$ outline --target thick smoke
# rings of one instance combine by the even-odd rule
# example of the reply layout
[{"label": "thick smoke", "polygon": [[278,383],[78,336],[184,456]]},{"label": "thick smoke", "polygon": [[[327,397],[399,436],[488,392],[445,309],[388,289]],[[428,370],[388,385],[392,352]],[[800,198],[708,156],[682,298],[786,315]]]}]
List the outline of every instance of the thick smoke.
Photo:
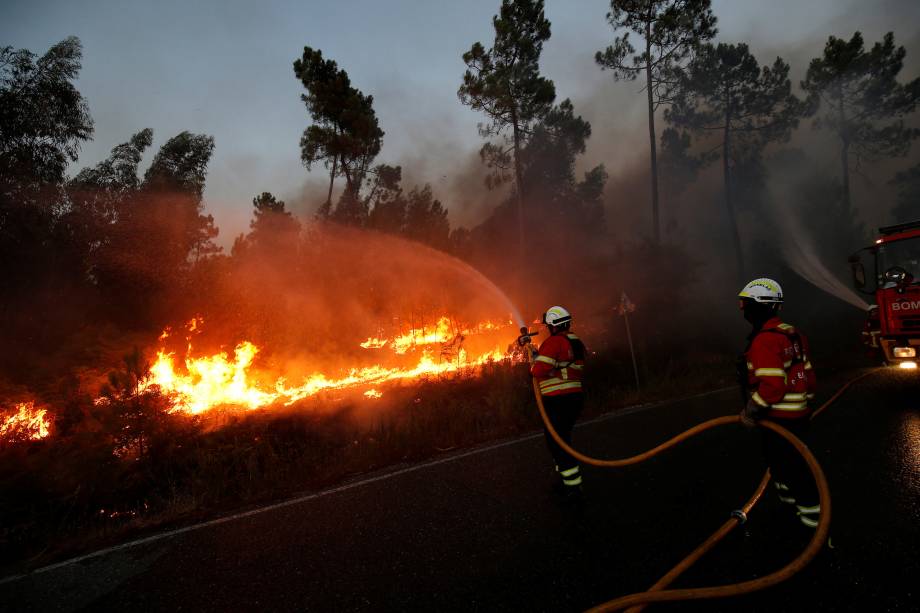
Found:
[{"label": "thick smoke", "polygon": [[[536,267],[530,290],[549,285],[558,293],[514,289],[524,304],[563,302],[579,306],[579,312],[600,313],[614,329],[618,325],[609,310],[623,290],[637,297],[641,309],[672,300],[681,305],[669,314],[684,326],[711,331],[714,336],[735,337],[744,325],[726,330],[724,323],[735,318],[733,297],[740,287],[737,273],[733,270],[729,230],[722,193],[721,165],[711,164],[689,183],[671,184],[663,173],[661,185],[662,232],[667,244],[683,250],[667,271],[657,270],[644,248],[651,233],[647,127],[641,83],[614,82],[593,63],[590,53],[581,52],[586,41],[554,38],[549,44],[579,58],[566,64],[571,73],[562,80],[590,84],[587,90],[558,92],[559,98],[572,97],[576,112],[590,121],[593,131],[586,152],[578,159],[578,173],[603,162],[610,176],[604,193],[608,246],[592,248],[589,258],[570,252],[554,252],[552,258],[571,259],[571,267],[591,267],[591,283],[568,283],[542,277]],[[869,242],[876,227],[889,223],[895,194],[889,182],[895,173],[917,163],[920,150],[916,145],[907,158],[864,162],[852,178],[852,217],[843,211],[831,212],[840,187],[838,142],[830,134],[813,128],[811,119],[803,120],[788,143],[773,143],[764,153],[764,183],[761,187],[740,185],[739,191],[759,191],[759,201],[739,201],[739,224],[750,276],[775,275],[790,288],[790,317],[804,317],[803,326],[820,325],[829,309],[850,321],[859,317],[858,311],[845,306],[827,306],[812,283],[851,305],[865,305],[848,287],[846,256]],[[799,85],[811,59],[820,55],[829,35],[847,39],[859,29],[870,47],[891,29],[897,44],[907,47],[907,60],[899,78],[903,83],[920,75],[920,7],[916,3],[894,0],[879,5],[856,2],[834,6],[826,21],[817,24],[796,40],[778,42],[764,29],[725,23],[716,42],[747,42],[762,65],[780,56],[789,64],[793,90],[802,95]],[[446,186],[433,181],[438,195],[452,211],[457,203],[480,197],[485,205],[463,206],[464,210],[492,211],[496,195],[474,191],[482,180],[482,169],[471,154],[472,165],[461,178]],[[476,262],[510,261],[506,244]],[[822,218],[840,213],[850,224],[836,226],[832,237]],[[487,272],[502,284],[515,285],[514,274],[503,274],[497,265]],[[435,161],[441,152],[424,149],[415,157]],[[653,292],[653,285],[688,291],[676,297],[672,291]],[[802,163],[793,167],[783,161],[791,155],[801,156]],[[666,124],[660,111],[656,123],[659,138]],[[570,243],[579,245],[583,238],[572,234]],[[661,323],[649,323],[652,335]]]},{"label": "thick smoke", "polygon": [[[337,373],[378,360],[359,345],[370,337],[392,337],[425,327],[430,330],[442,316],[451,318],[458,331],[486,321],[504,325],[519,317],[514,306],[497,287],[464,262],[426,246],[376,232],[317,223],[309,227],[301,238],[274,244],[268,249],[253,248],[217,265],[224,269],[219,282],[202,301],[200,314],[206,319],[200,339],[203,350],[226,349],[227,343],[247,339],[266,349],[263,362],[292,379],[317,372]],[[486,347],[466,347],[470,350],[485,351]]]}]

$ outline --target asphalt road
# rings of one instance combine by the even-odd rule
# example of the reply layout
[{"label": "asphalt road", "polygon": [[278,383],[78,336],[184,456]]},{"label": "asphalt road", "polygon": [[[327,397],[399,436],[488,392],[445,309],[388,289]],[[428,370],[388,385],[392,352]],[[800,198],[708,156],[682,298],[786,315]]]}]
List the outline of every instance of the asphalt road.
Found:
[{"label": "asphalt road", "polygon": [[[730,426],[704,434],[640,466],[615,470],[585,469],[586,507],[582,513],[560,504],[552,492],[552,466],[540,437],[529,437],[386,473],[280,506],[125,547],[0,583],[0,610],[87,610],[202,611],[293,610],[328,611],[487,610],[579,611],[621,595],[645,589],[711,533],[751,494],[762,473],[757,433]],[[858,383],[814,423],[812,448],[828,475],[834,504],[831,532],[835,549],[826,549],[798,576],[765,592],[719,601],[657,605],[658,610],[727,611],[917,611],[920,593],[920,376],[881,370]],[[804,547],[810,534],[770,495],[753,510],[750,519],[678,581],[675,587],[714,585],[750,579],[781,567]],[[582,425],[576,432],[576,446],[596,456],[622,457],[641,451],[703,420],[736,411],[736,392],[729,391],[669,404]],[[827,382],[821,394],[827,398],[842,380]]]}]

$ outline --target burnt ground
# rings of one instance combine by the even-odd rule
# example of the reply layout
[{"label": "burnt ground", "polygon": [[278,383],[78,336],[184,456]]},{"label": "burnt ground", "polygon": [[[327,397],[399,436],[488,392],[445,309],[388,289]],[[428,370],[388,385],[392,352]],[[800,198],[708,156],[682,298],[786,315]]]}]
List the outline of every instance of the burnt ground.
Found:
[{"label": "burnt ground", "polygon": [[[539,434],[455,454],[422,465],[401,467],[270,508],[138,542],[0,582],[0,610],[313,610],[318,611],[493,610],[577,611],[633,591],[644,590],[721,524],[751,494],[762,473],[757,433],[730,425],[702,435],[640,466],[615,470],[586,469],[586,508],[581,512],[559,503],[552,490],[552,466]],[[835,549],[826,549],[798,576],[767,591],[727,600],[661,605],[657,609],[715,611],[838,610],[915,611],[918,595],[920,531],[920,375],[880,370],[858,383],[814,423],[812,448],[828,475],[834,504],[831,531]],[[783,565],[805,547],[808,534],[771,495],[754,508],[750,519],[678,581],[679,588],[727,583],[765,575]],[[705,419],[737,411],[737,391],[726,391],[645,408],[580,425],[575,437],[578,448],[598,456],[621,457],[641,451]],[[829,377],[818,400],[828,397],[846,377]]]}]

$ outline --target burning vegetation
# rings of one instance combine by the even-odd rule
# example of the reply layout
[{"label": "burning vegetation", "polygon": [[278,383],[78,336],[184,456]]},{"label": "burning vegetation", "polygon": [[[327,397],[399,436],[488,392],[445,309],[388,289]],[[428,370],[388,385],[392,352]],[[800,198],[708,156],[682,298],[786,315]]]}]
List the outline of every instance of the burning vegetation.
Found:
[{"label": "burning vegetation", "polygon": [[[295,209],[257,185],[248,230],[218,246],[219,227],[202,202],[215,138],[185,131],[166,139],[140,172],[155,134],[140,127],[98,164],[67,174],[94,128],[88,105],[75,86],[82,54],[80,40],[68,37],[40,58],[26,49],[0,48],[0,380],[0,548],[11,560],[84,530],[105,529],[115,519],[174,517],[325,485],[351,474],[538,427],[525,368],[507,352],[520,327],[551,304],[565,303],[591,352],[586,371],[588,415],[636,400],[634,376],[643,380],[643,399],[726,384],[745,329],[732,300],[745,270],[784,280],[791,318],[813,339],[816,365],[855,346],[860,317],[794,279],[781,254],[793,214],[822,223],[802,224],[813,236],[810,260],[845,264],[845,256],[866,241],[858,201],[868,193],[857,175],[876,174],[873,195],[894,175],[898,215],[920,217],[917,158],[901,162],[915,136],[920,80],[898,81],[906,52],[889,35],[867,48],[860,34],[815,43],[816,57],[760,64],[751,45],[719,41],[709,1],[652,3],[668,10],[691,11],[650,30],[628,2],[608,15],[615,45],[599,52],[591,70],[607,70],[616,80],[649,79],[650,143],[607,139],[623,150],[647,152],[617,169],[584,158],[594,127],[540,70],[540,53],[551,32],[541,1],[504,0],[495,21],[495,40],[469,46],[458,81],[460,102],[482,115],[484,143],[473,171],[459,173],[447,194],[404,181],[403,167],[378,161],[384,139],[374,102],[335,61],[309,46],[294,63],[292,76],[303,86],[307,128],[291,135],[305,167],[323,176],[320,191],[309,189]],[[450,226],[447,206],[467,201],[484,180],[490,192],[472,207],[483,213],[470,228]],[[625,290],[639,308],[629,316],[639,358],[635,376],[617,306]],[[645,67],[625,36],[626,30],[660,36],[641,48],[665,50],[659,63]],[[813,136],[817,130],[861,135],[841,151]],[[852,344],[838,333],[855,320]],[[794,87],[795,62],[806,81]]]},{"label": "burning vegetation", "polygon": [[[266,373],[258,373],[254,362],[260,349],[247,340],[236,345],[231,356],[224,352],[208,356],[196,356],[190,337],[184,356],[181,360],[165,349],[159,349],[149,375],[140,382],[140,390],[156,389],[170,396],[171,410],[196,415],[204,413],[216,407],[237,407],[251,410],[278,404],[289,406],[303,399],[326,391],[365,387],[364,396],[376,399],[384,395],[371,387],[397,381],[422,379],[479,367],[486,363],[509,358],[502,346],[515,329],[511,320],[502,325],[486,321],[471,328],[460,327],[448,317],[441,317],[432,327],[413,328],[403,334],[389,338],[369,338],[359,345],[368,351],[367,365],[353,367],[342,375],[318,372],[305,376],[299,383],[286,381],[283,377],[264,383]],[[186,329],[190,333],[200,330],[201,319],[193,319]],[[484,351],[471,348],[492,345],[493,349]],[[168,338],[169,332],[165,331],[160,339]],[[375,351],[386,347],[391,351]]]},{"label": "burning vegetation", "polygon": [[[477,373],[485,365],[510,359],[507,349],[518,333],[511,303],[495,286],[469,266],[445,254],[394,237],[330,227],[322,231],[325,247],[337,253],[337,267],[314,266],[309,258],[280,274],[274,254],[248,252],[226,265],[227,283],[215,288],[211,301],[200,301],[212,315],[199,315],[178,326],[166,328],[123,359],[124,367],[105,374],[98,369],[84,369],[80,383],[83,392],[94,396],[92,411],[104,410],[125,402],[141,402],[152,394],[163,399],[166,413],[201,417],[218,408],[221,412],[295,406],[319,394],[327,403],[342,399],[333,391],[371,400],[383,398],[389,385]],[[395,269],[366,266],[377,254],[386,256]],[[0,437],[9,441],[21,439],[22,426],[8,427]],[[21,404],[16,424],[25,421],[27,404]],[[303,272],[313,283],[299,286],[297,280]],[[403,276],[413,280],[410,286],[396,279]],[[231,318],[223,306],[235,304]],[[45,420],[48,408],[34,414]]]},{"label": "burning vegetation", "polygon": [[18,441],[34,441],[44,439],[50,435],[51,421],[46,408],[36,409],[34,402],[23,402],[16,405],[12,413],[5,415],[0,415],[0,445]]}]

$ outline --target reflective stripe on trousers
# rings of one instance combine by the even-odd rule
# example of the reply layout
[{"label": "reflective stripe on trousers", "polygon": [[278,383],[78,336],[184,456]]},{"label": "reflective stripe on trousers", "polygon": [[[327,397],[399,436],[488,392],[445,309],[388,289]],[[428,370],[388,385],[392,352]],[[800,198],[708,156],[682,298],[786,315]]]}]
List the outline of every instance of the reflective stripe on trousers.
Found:
[{"label": "reflective stripe on trousers", "polygon": [[561,477],[564,485],[574,487],[582,484],[582,478],[580,474],[580,467],[577,465],[573,467],[565,470],[558,471]]},{"label": "reflective stripe on trousers", "polygon": [[807,506],[797,505],[797,514],[802,524],[810,528],[816,528],[818,525],[820,517],[821,508],[820,504],[812,506]]}]

